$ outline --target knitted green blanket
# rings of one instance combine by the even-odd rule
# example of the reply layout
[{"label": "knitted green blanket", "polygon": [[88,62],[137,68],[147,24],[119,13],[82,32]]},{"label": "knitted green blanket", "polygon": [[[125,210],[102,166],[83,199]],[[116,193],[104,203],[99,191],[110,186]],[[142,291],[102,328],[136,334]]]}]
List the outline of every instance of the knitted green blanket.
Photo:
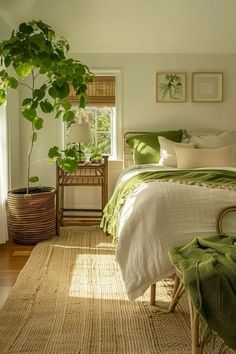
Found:
[{"label": "knitted green blanket", "polygon": [[155,181],[167,181],[171,182],[195,185],[204,186],[214,188],[220,188],[236,190],[236,172],[226,170],[201,169],[197,170],[161,170],[157,171],[141,172],[138,174],[125,181],[121,182],[114,192],[103,212],[103,217],[101,223],[101,228],[107,233],[113,236],[115,242],[118,236],[117,231],[118,219],[120,210],[127,196],[140,184]]},{"label": "knitted green blanket", "polygon": [[196,238],[191,242],[185,245],[171,248],[169,252],[172,263],[183,273],[183,281],[187,290],[196,309],[203,317],[207,321],[209,328],[217,332],[218,334],[230,348],[236,349],[236,236],[225,236],[217,236],[206,239],[200,237]]}]

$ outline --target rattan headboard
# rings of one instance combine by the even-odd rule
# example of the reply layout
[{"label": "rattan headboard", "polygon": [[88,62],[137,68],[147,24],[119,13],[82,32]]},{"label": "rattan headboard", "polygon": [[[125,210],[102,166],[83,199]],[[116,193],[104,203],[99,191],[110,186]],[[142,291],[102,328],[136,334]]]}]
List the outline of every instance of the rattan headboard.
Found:
[{"label": "rattan headboard", "polygon": [[123,167],[125,168],[130,166],[134,164],[133,156],[133,152],[131,147],[126,143],[126,139],[132,136],[139,135],[147,134],[151,132],[134,132],[129,131],[124,134],[123,149]]}]

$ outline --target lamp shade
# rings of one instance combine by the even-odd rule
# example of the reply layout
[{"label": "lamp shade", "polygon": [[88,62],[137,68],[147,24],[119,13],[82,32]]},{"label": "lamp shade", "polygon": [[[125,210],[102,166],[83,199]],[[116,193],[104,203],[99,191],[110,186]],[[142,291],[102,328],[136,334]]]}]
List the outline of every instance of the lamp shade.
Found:
[{"label": "lamp shade", "polygon": [[69,132],[67,138],[67,142],[74,143],[91,143],[92,141],[92,136],[89,124],[82,123],[80,124],[72,123],[74,124],[71,124]]}]

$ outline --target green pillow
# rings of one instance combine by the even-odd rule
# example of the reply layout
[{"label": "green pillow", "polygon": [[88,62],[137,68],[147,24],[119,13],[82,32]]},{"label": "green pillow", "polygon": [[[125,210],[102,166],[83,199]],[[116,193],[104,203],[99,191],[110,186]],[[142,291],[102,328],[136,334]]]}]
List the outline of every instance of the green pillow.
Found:
[{"label": "green pillow", "polygon": [[139,164],[158,163],[160,158],[160,146],[158,140],[158,136],[162,136],[172,141],[177,142],[181,142],[182,136],[182,130],[176,130],[174,131],[166,131],[156,132],[152,133],[152,132],[146,134],[138,135],[133,136],[126,139],[126,143],[133,149],[133,156],[135,164]]}]

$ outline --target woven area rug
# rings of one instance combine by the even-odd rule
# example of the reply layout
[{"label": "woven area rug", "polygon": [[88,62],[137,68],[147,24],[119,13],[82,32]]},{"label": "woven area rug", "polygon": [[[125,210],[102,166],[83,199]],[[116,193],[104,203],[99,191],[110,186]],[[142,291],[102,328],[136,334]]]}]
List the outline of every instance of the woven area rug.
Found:
[{"label": "woven area rug", "polygon": [[[98,227],[62,227],[61,236],[38,244],[34,249],[27,263],[21,272],[11,292],[10,296],[0,312],[0,353],[28,353],[105,354],[190,354],[191,350],[190,330],[188,308],[186,298],[182,299],[175,312],[171,314],[160,313],[156,308],[149,305],[149,293],[133,302],[128,300],[119,268],[114,259],[114,247],[111,243],[111,239],[105,235]],[[157,291],[157,297],[160,302],[169,302],[173,283],[170,279],[158,283]],[[206,353],[218,353],[218,348],[211,347],[207,348]]]}]

